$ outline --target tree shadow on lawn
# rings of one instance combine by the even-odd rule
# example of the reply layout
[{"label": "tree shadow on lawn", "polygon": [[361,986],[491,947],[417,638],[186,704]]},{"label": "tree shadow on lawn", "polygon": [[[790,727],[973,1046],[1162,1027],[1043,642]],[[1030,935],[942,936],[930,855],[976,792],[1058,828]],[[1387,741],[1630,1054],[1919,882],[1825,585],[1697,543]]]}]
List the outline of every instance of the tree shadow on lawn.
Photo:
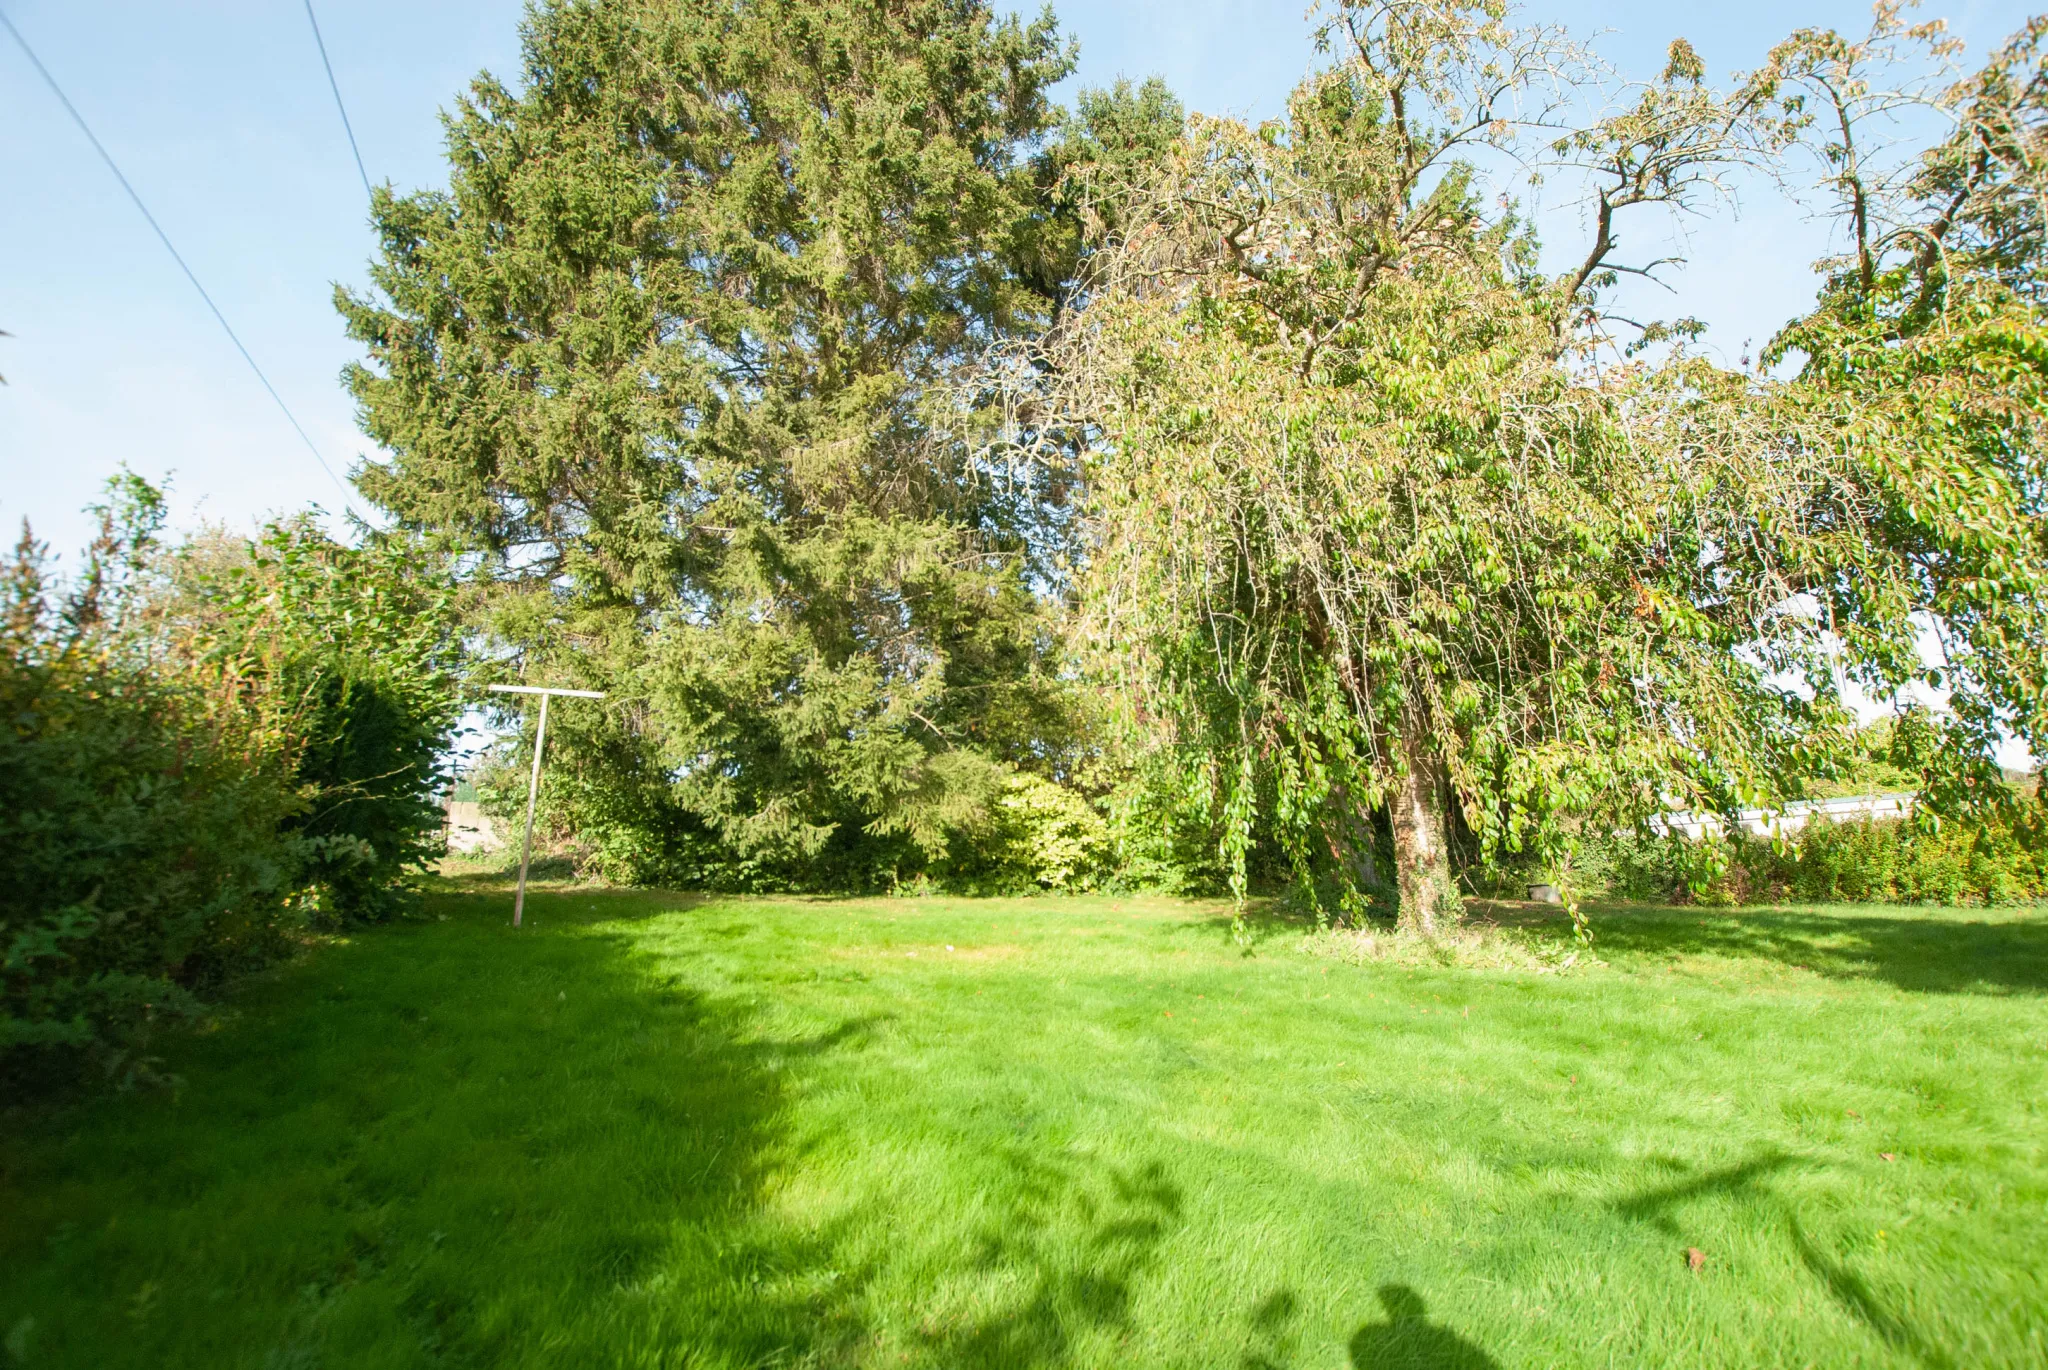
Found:
[{"label": "tree shadow on lawn", "polygon": [[1882,980],[1906,991],[1924,993],[2040,993],[2048,990],[2048,916],[1999,921],[1930,915],[1915,910],[1873,907],[1868,913],[1839,913],[1797,908],[1764,907],[1727,910],[1684,908],[1620,908],[1594,912],[1594,929],[1600,951],[1657,958],[1700,956],[1771,960],[1833,978]]},{"label": "tree shadow on lawn", "polygon": [[[536,1322],[521,1339],[520,1353],[549,1347],[548,1363],[615,1362],[661,1348],[660,1363],[745,1366],[783,1364],[1049,1368],[1096,1363],[1103,1339],[1131,1329],[1135,1293],[1180,1218],[1181,1193],[1155,1161],[1128,1166],[1020,1140],[982,1157],[980,1192],[990,1210],[957,1247],[941,1235],[934,1250],[946,1253],[907,1291],[905,1273],[935,1253],[929,1241],[905,1243],[903,1232],[933,1229],[932,1215],[897,1212],[886,1198],[871,1198],[814,1227],[781,1214],[774,1197],[811,1159],[794,1117],[793,1063],[830,1075],[836,1058],[862,1049],[890,1015],[859,1016],[807,1036],[766,1036],[751,1006],[698,995],[636,948],[629,933],[603,929],[668,912],[576,893],[573,910],[552,899],[536,905],[546,923],[588,922],[599,925],[567,940],[603,946],[621,966],[643,970],[634,1001],[658,1000],[688,1052],[638,1063],[617,1058],[618,1032],[606,1047],[608,1113],[652,1071],[672,1094],[634,1102],[641,1140],[582,1161],[605,1174],[585,1205],[621,1229],[597,1261],[557,1268],[556,1286],[535,1302],[567,1312],[562,1323]],[[528,1099],[533,1125],[579,1107],[577,1099]],[[973,1292],[947,1308],[931,1286]],[[616,1118],[583,1119],[584,1131],[613,1132]],[[661,1157],[637,1181],[631,1154]],[[516,1255],[516,1264],[548,1266],[546,1251]],[[630,1022],[636,1006],[624,1002],[603,1012]]]},{"label": "tree shadow on lawn", "polygon": [[[516,855],[503,855],[492,861],[463,860],[457,870],[436,870],[430,877],[435,891],[482,891],[511,890],[517,882],[519,867]],[[574,882],[578,879],[575,862],[568,857],[542,857],[531,860],[528,867],[529,890],[541,885]]]},{"label": "tree shadow on lawn", "polygon": [[1773,1150],[1738,1164],[1689,1176],[1669,1183],[1638,1191],[1613,1202],[1614,1211],[1625,1218],[1647,1224],[1672,1237],[1680,1234],[1673,1211],[1687,1202],[1712,1195],[1734,1194],[1760,1188],[1758,1182],[1795,1163],[1795,1157]]},{"label": "tree shadow on lawn", "polygon": [[[1908,992],[2000,994],[2048,992],[2048,911],[1997,921],[1921,911],[1907,906],[1870,906],[1870,912],[1844,913],[1794,907],[1701,908],[1686,906],[1589,906],[1595,954],[1658,961],[1689,957],[1765,960],[1839,979],[1882,980]],[[1241,929],[1228,914],[1199,916],[1186,924],[1215,936],[1235,938],[1251,956],[1278,940],[1308,934],[1318,926],[1311,915],[1283,901],[1270,900],[1248,906]],[[1504,929],[1570,951],[1574,932],[1566,916],[1554,906],[1475,900],[1468,902],[1467,927]]]},{"label": "tree shadow on lawn", "polygon": [[[792,1065],[830,1074],[834,1059],[863,1049],[890,1015],[860,1015],[808,1035],[769,1035],[750,1004],[701,995],[635,944],[631,931],[606,931],[706,902],[688,895],[660,900],[580,891],[529,900],[543,927],[586,926],[552,941],[577,950],[567,992],[589,1002],[594,985],[607,990],[584,1014],[609,1026],[594,1044],[581,1031],[505,1044],[505,1059],[581,1058],[561,1089],[524,1093],[512,1130],[529,1137],[559,1132],[559,1158],[590,1179],[567,1211],[545,1220],[605,1230],[566,1254],[535,1245],[500,1251],[503,1264],[551,1272],[530,1302],[561,1317],[534,1317],[511,1346],[463,1336],[456,1344],[512,1361],[549,1347],[546,1363],[625,1361],[653,1346],[689,1364],[748,1366],[787,1363],[1053,1367],[1083,1363],[1095,1335],[1128,1327],[1135,1287],[1178,1218],[1181,1196],[1156,1163],[1129,1168],[1021,1144],[1006,1146],[986,1191],[1002,1196],[964,1254],[945,1260],[940,1279],[980,1287],[987,1294],[968,1313],[934,1319],[902,1305],[899,1232],[908,1217],[872,1200],[823,1225],[807,1227],[777,1212],[773,1195],[810,1159],[793,1117]],[[602,1073],[596,1097],[565,1085],[586,1070]],[[582,1138],[602,1139],[602,1150],[584,1150]]]},{"label": "tree shadow on lawn", "polygon": [[[1020,1143],[1002,1153],[984,1221],[961,1236],[905,1247],[898,1233],[934,1225],[872,1200],[819,1227],[785,1215],[777,1197],[810,1160],[795,1117],[799,1076],[829,1077],[885,1020],[862,1015],[797,1033],[771,1031],[747,1000],[700,993],[645,950],[627,923],[668,910],[581,893],[530,900],[538,925],[517,933],[449,898],[452,923],[369,929],[252,989],[223,1030],[182,1044],[183,1096],[119,1096],[46,1122],[27,1164],[0,1172],[0,1207],[31,1199],[0,1232],[24,1266],[0,1277],[0,1314],[34,1340],[32,1363],[173,1366],[441,1361],[509,1366],[648,1363],[743,1367],[764,1364],[1057,1366],[1086,1363],[1131,1322],[1135,1292],[1179,1218],[1181,1195],[1156,1163],[1125,1166]],[[977,1292],[951,1316],[922,1324],[906,1290],[905,1258],[935,1260],[934,1280]],[[153,1291],[147,1319],[132,1309],[137,1286]]]},{"label": "tree shadow on lawn", "polygon": [[1129,1168],[1019,1144],[1004,1155],[1006,1199],[995,1216],[981,1224],[965,1272],[991,1290],[1015,1291],[985,1300],[970,1316],[940,1319],[922,1329],[914,1359],[931,1367],[1055,1367],[1097,1363],[1102,1338],[1130,1330],[1135,1289],[1156,1261],[1160,1245],[1180,1222],[1182,1195],[1156,1161]]},{"label": "tree shadow on lawn", "polygon": [[[564,927],[590,928],[604,924],[633,925],[721,904],[726,897],[718,894],[647,887],[584,886],[570,882],[543,884],[529,882],[523,925],[530,932],[545,924],[549,932]],[[513,882],[499,874],[434,876],[424,891],[428,914],[451,911],[467,917],[489,914],[509,929],[515,898]],[[709,931],[727,936],[747,929],[711,929],[696,923],[690,931],[697,936]]]},{"label": "tree shadow on lawn", "polygon": [[1316,930],[1319,923],[1312,913],[1291,900],[1271,897],[1256,897],[1249,900],[1240,916],[1224,905],[1221,910],[1205,908],[1174,924],[1178,928],[1198,931],[1233,941],[1247,957],[1259,954],[1278,939],[1297,938]]},{"label": "tree shadow on lawn", "polygon": [[1820,1249],[1803,1228],[1791,1203],[1765,1183],[1780,1171],[1803,1164],[1798,1157],[1772,1150],[1737,1164],[1692,1175],[1612,1200],[1611,1209],[1621,1216],[1650,1226],[1677,1240],[1682,1232],[1678,1211],[1689,1201],[1709,1196],[1755,1193],[1781,1211],[1794,1252],[1841,1308],[1894,1350],[1911,1356],[1930,1370],[1952,1370],[1956,1362],[1941,1348],[1933,1344],[1900,1313],[1887,1306],[1869,1283]]},{"label": "tree shadow on lawn", "polygon": [[[430,905],[453,923],[370,928],[243,988],[221,1030],[167,1045],[185,1085],[179,1094],[108,1095],[38,1119],[38,1133],[0,1167],[2,1265],[0,1311],[21,1332],[31,1363],[170,1366],[348,1364],[391,1359],[504,1365],[624,1362],[641,1337],[675,1323],[665,1302],[709,1317],[681,1336],[749,1363],[835,1329],[745,1297],[717,1300],[710,1292],[746,1288],[745,1262],[804,1260],[800,1240],[765,1254],[755,1231],[765,1192],[788,1153],[785,1063],[860,1049],[874,1023],[856,1018],[795,1038],[764,1036],[747,1006],[706,996],[665,975],[626,935],[589,926],[669,912],[614,898],[533,895],[526,930],[443,889]],[[132,1307],[136,1286],[151,1292],[149,1317]]]},{"label": "tree shadow on lawn", "polygon": [[[2033,994],[2048,992],[2048,910],[2016,910],[2007,918],[1958,917],[1955,912],[1877,905],[1852,913],[1780,905],[1731,909],[1632,904],[1588,906],[1597,954],[1665,960],[1687,957],[1765,960],[1839,979],[1881,980],[1906,991],[1924,993]],[[1314,916],[1288,900],[1252,900],[1239,923],[1228,914],[1203,914],[1185,925],[1238,941],[1250,956],[1277,940],[1304,935],[1318,928]],[[1557,906],[1477,899],[1468,901],[1467,926],[1500,928],[1571,950],[1574,929]]]}]

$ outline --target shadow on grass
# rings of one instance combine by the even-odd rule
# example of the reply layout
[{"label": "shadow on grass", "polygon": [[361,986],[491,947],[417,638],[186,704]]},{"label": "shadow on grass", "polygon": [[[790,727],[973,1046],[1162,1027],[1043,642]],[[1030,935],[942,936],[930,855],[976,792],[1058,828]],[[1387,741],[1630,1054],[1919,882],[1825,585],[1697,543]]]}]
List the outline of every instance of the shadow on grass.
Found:
[{"label": "shadow on grass", "polygon": [[[1909,992],[2000,994],[2048,992],[2048,911],[2005,919],[1970,918],[1901,906],[1870,906],[1868,912],[1835,912],[1807,908],[1753,907],[1727,910],[1682,906],[1615,905],[1589,908],[1597,954],[1660,960],[1695,956],[1770,961],[1834,978],[1880,980]],[[1299,937],[1316,929],[1315,917],[1290,900],[1255,900],[1246,910],[1240,927],[1227,912],[1190,919],[1186,925],[1220,938],[1235,938],[1254,954],[1279,939]],[[1554,906],[1474,899],[1468,903],[1468,926],[1497,927],[1569,949],[1574,935],[1569,919]]]},{"label": "shadow on grass", "polygon": [[[517,879],[519,867],[515,854],[486,861],[467,859],[454,863],[455,869],[434,873],[434,887],[450,889],[495,889],[501,886],[510,889]],[[578,877],[574,861],[564,857],[541,857],[530,861],[528,869],[529,885],[574,881]]]},{"label": "shadow on grass", "polygon": [[1767,1152],[1744,1162],[1631,1194],[1611,1203],[1616,1214],[1645,1223],[1676,1239],[1681,1233],[1675,1210],[1689,1201],[1709,1196],[1753,1192],[1781,1211],[1795,1252],[1803,1264],[1842,1308],[1894,1350],[1911,1356],[1931,1370],[1954,1370],[1954,1359],[1922,1335],[1903,1315],[1886,1306],[1867,1281],[1824,1253],[1806,1233],[1790,1203],[1770,1189],[1767,1179],[1799,1161],[1781,1152]]},{"label": "shadow on grass", "polygon": [[1386,1315],[1386,1322],[1367,1323],[1358,1330],[1349,1343],[1351,1363],[1355,1370],[1498,1370],[1497,1362],[1477,1346],[1447,1327],[1428,1321],[1425,1301],[1412,1289],[1399,1283],[1380,1286],[1378,1296]]},{"label": "shadow on grass", "polygon": [[1155,1262],[1160,1245],[1180,1221],[1182,1196],[1156,1162],[1127,1169],[1067,1156],[1048,1157],[1019,1146],[1004,1156],[1008,1197],[997,1216],[981,1226],[967,1267],[991,1287],[1019,1291],[959,1322],[923,1335],[918,1362],[936,1367],[1044,1368],[1098,1363],[1101,1337],[1129,1329],[1136,1285]]},{"label": "shadow on grass", "polygon": [[1893,1349],[1910,1355],[1932,1370],[1951,1370],[1955,1363],[1945,1352],[1930,1343],[1901,1316],[1884,1306],[1865,1280],[1820,1251],[1790,1215],[1786,1221],[1795,1248],[1803,1264],[1817,1277],[1841,1306]]},{"label": "shadow on grass", "polygon": [[[516,933],[467,894],[440,897],[448,920],[367,930],[248,990],[225,1030],[186,1041],[176,1064],[189,1083],[182,1097],[125,1096],[45,1119],[0,1168],[0,1299],[34,1363],[166,1367],[227,1364],[789,1364],[1053,1367],[1099,1363],[1106,1344],[1131,1329],[1137,1292],[1180,1219],[1181,1193],[1157,1164],[1118,1165],[1019,1143],[992,1160],[985,1218],[962,1227],[963,1246],[903,1244],[904,1215],[875,1202],[814,1227],[786,1215],[775,1198],[807,1161],[795,1114],[797,1079],[831,1079],[887,1027],[888,1015],[857,1015],[799,1032],[772,1029],[746,998],[703,993],[646,952],[630,921],[674,909],[675,899],[584,892],[536,897],[537,925]],[[920,1324],[922,1294],[905,1283],[925,1257],[937,1281],[977,1291],[952,1317]]]},{"label": "shadow on grass", "polygon": [[1782,1153],[1770,1152],[1736,1165],[1715,1170],[1669,1184],[1639,1191],[1614,1203],[1615,1212],[1626,1218],[1646,1223],[1670,1235],[1677,1235],[1678,1228],[1671,1211],[1689,1201],[1710,1195],[1735,1193],[1752,1188],[1756,1183],[1793,1163],[1793,1158]]},{"label": "shadow on grass", "polygon": [[[609,922],[636,922],[719,903],[722,896],[700,892],[637,888],[528,885],[526,921],[530,926],[544,917],[551,926],[570,925],[585,926]],[[482,909],[501,914],[508,924],[515,900],[513,880],[502,873],[435,874],[425,885],[424,893],[430,915],[436,904],[445,901],[448,909],[473,914]]]},{"label": "shadow on grass", "polygon": [[1258,954],[1277,939],[1297,938],[1315,930],[1318,925],[1314,915],[1293,901],[1279,898],[1254,898],[1249,901],[1240,917],[1225,907],[1220,911],[1202,911],[1176,925],[1236,943],[1248,955]]},{"label": "shadow on grass", "polygon": [[1250,1339],[1262,1349],[1248,1351],[1240,1360],[1240,1370],[1281,1370],[1294,1360],[1299,1341],[1298,1324],[1300,1305],[1299,1300],[1291,1289],[1281,1288],[1270,1294],[1254,1308],[1249,1320]]},{"label": "shadow on grass", "polygon": [[[786,1086],[771,1057],[858,1049],[866,1023],[845,1022],[798,1041],[761,1040],[748,1009],[658,979],[627,936],[574,925],[631,912],[624,901],[535,900],[543,926],[516,932],[463,896],[429,905],[445,920],[366,930],[243,988],[223,1029],[178,1043],[181,1096],[118,1095],[39,1120],[38,1135],[13,1139],[0,1174],[0,1306],[22,1309],[30,1363],[124,1366],[617,1362],[657,1301],[632,1293],[679,1274],[719,1279],[723,1235],[751,1222],[786,1144]],[[786,1330],[742,1307],[712,1326],[722,1341],[773,1351]]]},{"label": "shadow on grass", "polygon": [[2048,918],[1996,921],[1931,916],[1909,909],[1846,913],[1774,908],[1728,910],[1676,909],[1619,909],[1594,913],[1594,926],[1602,951],[1655,957],[1704,956],[1772,960],[1834,978],[1881,980],[1912,993],[2039,993],[2048,990]]},{"label": "shadow on grass", "polygon": [[[626,1001],[589,1006],[610,1027],[569,1075],[602,1071],[598,1117],[587,1099],[542,1093],[523,1101],[522,1131],[578,1114],[578,1131],[604,1139],[604,1150],[579,1158],[594,1178],[576,1220],[612,1230],[565,1264],[541,1249],[507,1253],[508,1263],[557,1273],[533,1306],[561,1310],[554,1319],[537,1318],[519,1339],[522,1355],[549,1347],[548,1363],[621,1363],[657,1347],[664,1363],[723,1365],[811,1364],[1009,1367],[1038,1369],[1098,1363],[1103,1339],[1130,1328],[1136,1289],[1180,1218],[1181,1194],[1156,1163],[1125,1167],[1020,1143],[1005,1148],[984,1183],[990,1210],[964,1249],[943,1259],[936,1280],[979,1291],[961,1312],[918,1317],[928,1290],[904,1288],[904,1216],[877,1202],[813,1227],[784,1218],[770,1197],[804,1163],[806,1146],[790,1123],[792,1066],[830,1073],[893,1020],[889,1013],[854,1016],[817,1032],[793,1037],[766,1034],[751,1009],[702,996],[659,969],[626,986]],[[604,929],[640,914],[631,896],[587,897],[581,893],[537,905],[545,923],[585,922],[596,925],[562,941],[601,947],[616,961],[582,965],[569,992],[588,999],[590,984],[644,960],[627,933]],[[618,1057],[619,1041],[646,1042],[648,1002],[672,1019],[661,1040],[684,1050]],[[522,1051],[576,1053],[574,1037],[527,1042]],[[663,1082],[640,1079],[643,1065]],[[488,1349],[466,1337],[463,1350]]]},{"label": "shadow on grass", "polygon": [[[395,1203],[434,1232],[394,1232],[390,1251],[337,1279],[394,1286],[371,1292],[404,1320],[422,1352],[456,1361],[505,1364],[577,1361],[618,1359],[635,1339],[672,1328],[674,1305],[691,1306],[697,1337],[752,1358],[774,1354],[795,1336],[831,1336],[830,1322],[793,1327],[779,1308],[752,1302],[708,1306],[688,1293],[666,1300],[660,1290],[730,1288],[747,1272],[734,1269],[735,1234],[751,1230],[788,1145],[785,1060],[859,1049],[874,1025],[857,1018],[797,1037],[764,1037],[749,1006],[703,994],[656,970],[627,936],[587,925],[641,920],[676,906],[582,893],[529,900],[537,925],[520,932],[485,926],[448,946],[444,956],[390,969],[394,983],[416,984],[422,1008],[445,1029],[396,1054],[360,1040],[329,1082],[374,1093],[398,1107],[350,1139],[359,1150],[331,1204]],[[316,1348],[335,1364],[351,1358],[328,1332]],[[383,1025],[359,1013],[356,1030],[366,1037]],[[372,979],[369,967],[357,967],[350,981]]]}]

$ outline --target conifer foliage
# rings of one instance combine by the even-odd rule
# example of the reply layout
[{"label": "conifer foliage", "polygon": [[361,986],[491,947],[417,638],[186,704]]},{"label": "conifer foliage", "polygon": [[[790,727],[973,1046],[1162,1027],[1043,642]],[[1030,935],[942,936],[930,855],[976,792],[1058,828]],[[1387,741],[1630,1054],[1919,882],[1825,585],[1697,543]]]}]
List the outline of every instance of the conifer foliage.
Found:
[{"label": "conifer foliage", "polygon": [[[448,119],[448,188],[377,201],[375,291],[339,301],[369,360],[349,373],[367,431],[390,455],[359,478],[406,534],[458,557],[484,670],[606,689],[607,705],[563,718],[548,816],[625,879],[843,887],[983,868],[1026,809],[1003,798],[1080,780],[1101,813],[1166,813],[1160,851],[1197,832],[1238,890],[1279,852],[1320,907],[1355,916],[1391,898],[1425,935],[1458,918],[1460,866],[1533,867],[1567,886],[1580,838],[1651,823],[1658,811],[1776,805],[1847,763],[1858,701],[1947,692],[1915,765],[1930,813],[1959,818],[2007,803],[1993,755],[2002,737],[2044,738],[2040,431],[2048,419],[2039,295],[2044,29],[2037,23],[1961,82],[1944,32],[1881,2],[1865,39],[1802,31],[1723,89],[1682,39],[1653,80],[1624,80],[1556,27],[1524,22],[1504,0],[1348,0],[1317,9],[1322,59],[1274,122],[1189,118],[1159,83],[1084,94],[1069,117],[1048,96],[1073,63],[1051,20],[1000,19],[985,0],[548,0],[529,11],[518,89],[482,77]],[[1698,350],[1699,323],[1624,318],[1621,287],[1674,264],[1637,251],[1645,221],[1722,209],[1732,176],[1821,190],[1854,247],[1756,369]],[[1548,261],[1520,203],[1533,175],[1582,198],[1585,242]]]},{"label": "conifer foliage", "polygon": [[1046,669],[1033,530],[1042,505],[976,464],[943,395],[990,344],[1043,324],[1074,252],[1072,226],[1048,209],[1043,144],[1058,119],[1046,92],[1071,66],[1051,20],[999,19],[978,0],[613,1],[541,4],[527,19],[522,89],[481,78],[448,119],[449,188],[378,201],[377,296],[341,295],[349,328],[371,357],[349,376],[367,431],[393,455],[361,484],[400,524],[468,557],[477,619],[512,671],[612,690],[608,711],[561,723],[564,788],[578,827],[632,876],[671,872],[698,852],[843,882],[922,862],[989,822],[1013,768],[1048,767],[1060,725]]}]

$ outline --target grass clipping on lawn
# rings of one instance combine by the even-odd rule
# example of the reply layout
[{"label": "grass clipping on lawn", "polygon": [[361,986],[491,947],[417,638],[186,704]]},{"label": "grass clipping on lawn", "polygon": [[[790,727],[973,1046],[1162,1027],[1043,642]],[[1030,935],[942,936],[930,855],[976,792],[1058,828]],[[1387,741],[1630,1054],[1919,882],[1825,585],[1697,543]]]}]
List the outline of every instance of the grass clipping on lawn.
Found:
[{"label": "grass clipping on lawn", "polygon": [[1310,956],[1333,959],[1354,965],[1379,964],[1559,974],[1605,965],[1588,948],[1537,929],[1503,926],[1477,917],[1431,936],[1389,926],[1337,927],[1315,930],[1303,936],[1299,948]]}]

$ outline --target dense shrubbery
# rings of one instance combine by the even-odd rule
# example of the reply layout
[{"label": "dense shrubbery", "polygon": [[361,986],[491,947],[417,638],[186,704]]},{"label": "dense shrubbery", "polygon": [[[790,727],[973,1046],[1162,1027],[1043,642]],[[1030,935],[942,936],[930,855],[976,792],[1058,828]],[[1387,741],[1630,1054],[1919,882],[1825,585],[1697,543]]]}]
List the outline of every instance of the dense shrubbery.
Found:
[{"label": "dense shrubbery", "polygon": [[406,904],[404,874],[439,854],[442,816],[436,796],[441,763],[458,710],[453,601],[446,587],[414,572],[402,550],[373,543],[356,549],[335,545],[305,520],[274,526],[256,544],[214,542],[186,549],[176,560],[162,607],[165,631],[191,660],[226,662],[286,713],[292,780],[304,804],[286,820],[310,919],[324,925],[386,919]]},{"label": "dense shrubbery", "polygon": [[[569,765],[549,773],[538,815],[536,850],[565,858],[583,875],[618,883],[739,892],[946,892],[982,895],[1140,890],[1191,896],[1227,894],[1230,874],[1219,822],[1162,774],[1129,770],[1113,784],[1064,785],[1021,771],[1009,778],[991,823],[956,835],[942,856],[852,830],[807,864],[738,857],[701,824],[665,805],[659,777],[647,777],[643,805],[605,820],[631,791],[611,782],[591,786]],[[1721,905],[1786,901],[1999,904],[2048,900],[2048,809],[2030,796],[2009,817],[1934,824],[1889,821],[1816,824],[1789,835],[1781,847],[1747,833],[1717,841],[1616,837],[1582,840],[1567,881],[1583,897]],[[1452,849],[1466,891],[1484,897],[1520,898],[1527,885],[1561,878],[1526,859],[1488,866],[1466,832]],[[486,805],[513,834],[523,818],[528,756],[518,740],[477,778]],[[1257,832],[1246,861],[1253,891],[1302,893],[1275,835]],[[1379,896],[1359,912],[1391,917],[1395,906],[1385,834],[1375,843]],[[1873,779],[1860,771],[1830,791],[1870,793]],[[1876,756],[1889,732],[1881,726],[1864,739],[1865,750]],[[1903,776],[1879,769],[1874,780],[1896,788]],[[1321,917],[1335,907],[1333,891],[1322,891]]]},{"label": "dense shrubbery", "polygon": [[[808,860],[781,860],[736,852],[674,800],[663,778],[651,770],[625,785],[630,757],[593,753],[609,725],[587,719],[558,728],[559,712],[550,715],[548,764],[535,817],[535,852],[566,861],[582,876],[622,884],[755,893],[881,893],[931,890],[973,895],[1140,890],[1179,895],[1219,895],[1230,888],[1220,821],[1194,797],[1175,789],[1171,773],[1126,762],[1111,774],[1087,773],[1062,782],[1017,769],[1006,775],[986,818],[950,831],[944,851],[929,851],[901,834],[879,834],[849,820]],[[531,732],[510,734],[469,779],[479,799],[504,832],[516,835],[524,819],[531,751]],[[1270,833],[1260,831],[1247,858],[1256,889],[1275,888],[1288,879],[1287,863]]]},{"label": "dense shrubbery", "polygon": [[2037,798],[2021,806],[2014,818],[1934,825],[1908,821],[1815,822],[1776,843],[1749,833],[1697,844],[1675,839],[1617,839],[1590,847],[1583,882],[1589,887],[1623,899],[1691,901],[1720,906],[1793,901],[1871,903],[2008,904],[2048,899],[2048,812]]},{"label": "dense shrubbery", "polygon": [[339,547],[305,523],[276,527],[257,545],[213,536],[169,554],[157,546],[163,506],[155,491],[130,476],[117,481],[81,574],[66,586],[51,583],[43,550],[25,532],[6,577],[0,632],[0,1067],[17,1080],[59,1078],[87,1058],[128,1077],[147,1073],[147,1028],[194,1012],[207,989],[288,949],[294,929],[390,915],[405,871],[433,853],[439,820],[430,796],[456,708],[445,603],[407,576],[395,553]]},{"label": "dense shrubbery", "polygon": [[0,1058],[18,1070],[90,1052],[112,1071],[147,1066],[131,1054],[151,1023],[190,1014],[195,993],[227,973],[275,954],[281,942],[288,864],[278,827],[294,807],[292,787],[270,716],[241,706],[229,677],[170,676],[110,649],[93,584],[59,605],[43,581],[38,551],[25,537],[9,576],[0,674],[0,952]]}]

